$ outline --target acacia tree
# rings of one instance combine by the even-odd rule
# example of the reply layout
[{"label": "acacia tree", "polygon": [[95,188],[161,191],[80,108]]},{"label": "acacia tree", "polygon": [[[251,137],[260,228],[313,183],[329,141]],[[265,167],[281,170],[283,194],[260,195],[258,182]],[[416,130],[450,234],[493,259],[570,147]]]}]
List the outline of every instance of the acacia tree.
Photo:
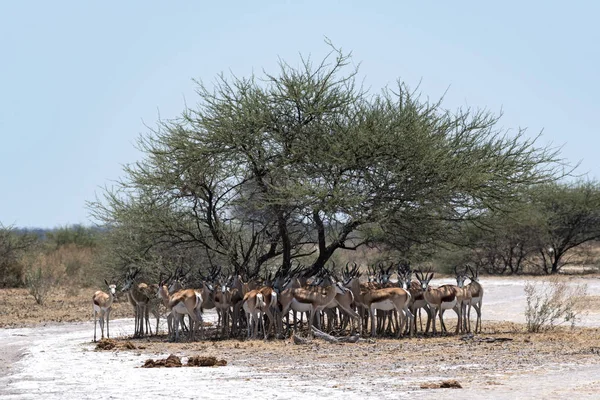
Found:
[{"label": "acacia tree", "polygon": [[573,249],[585,243],[600,239],[600,183],[593,181],[580,181],[582,182],[543,185],[532,189],[532,202],[542,215],[544,219],[544,225],[545,235],[539,250],[541,258],[541,267],[545,273],[557,274],[564,263],[565,256]]},{"label": "acacia tree", "polygon": [[461,231],[460,246],[470,248],[465,261],[472,262],[481,267],[491,274],[508,274],[522,273],[525,267],[532,264],[544,242],[546,233],[543,217],[538,209],[528,200],[524,198],[521,204],[515,205],[514,209],[507,212],[500,210],[488,212],[479,219],[473,225],[469,225]]},{"label": "acacia tree", "polygon": [[313,254],[315,270],[321,269],[337,249],[355,249],[375,239],[374,232],[403,236],[424,243],[443,237],[447,223],[477,218],[484,210],[508,206],[522,186],[553,180],[556,174],[557,152],[536,146],[534,140],[525,140],[522,131],[511,137],[497,128],[498,117],[484,110],[460,109],[450,113],[441,104],[424,101],[402,83],[373,95],[356,85],[357,69],[349,69],[350,56],[335,49],[317,65],[304,58],[299,69],[282,62],[278,75],[267,74],[261,79],[220,76],[211,90],[198,81],[198,105],[184,110],[181,119],[159,122],[158,128],[141,137],[138,145],[147,157],[125,169],[126,177],[91,206],[96,217],[114,227],[129,219],[150,238],[149,244],[170,243],[174,246],[200,246],[213,256],[222,257],[237,270],[255,272],[265,263],[280,259],[284,270],[289,269],[293,258]]}]

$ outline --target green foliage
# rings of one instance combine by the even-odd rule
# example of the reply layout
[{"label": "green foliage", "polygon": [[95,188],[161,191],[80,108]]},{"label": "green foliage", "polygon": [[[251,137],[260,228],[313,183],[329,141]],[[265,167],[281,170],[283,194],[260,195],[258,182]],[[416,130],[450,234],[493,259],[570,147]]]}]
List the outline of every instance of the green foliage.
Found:
[{"label": "green foliage", "polygon": [[91,228],[85,227],[81,225],[74,225],[57,228],[46,233],[47,240],[54,246],[57,248],[72,244],[82,247],[93,247],[96,245],[98,232]]},{"label": "green foliage", "polygon": [[541,259],[540,266],[547,273],[557,273],[564,264],[565,257],[571,250],[591,241],[600,239],[600,183],[593,181],[582,181],[568,184],[551,184],[535,187],[532,192],[532,202],[544,219],[545,240],[540,250]]},{"label": "green foliage", "polygon": [[461,245],[471,249],[471,254],[468,261],[476,264],[491,273],[558,273],[561,267],[568,264],[569,255],[586,243],[600,239],[600,186],[595,182],[577,182],[575,183],[554,183],[532,186],[524,190],[519,204],[514,204],[511,211],[493,210],[484,213],[473,224],[465,225],[461,229],[457,240]]},{"label": "green foliage", "polygon": [[388,242],[403,249],[430,245],[446,237],[453,222],[475,219],[487,210],[510,207],[524,186],[555,179],[557,153],[524,138],[522,131],[511,137],[497,127],[498,117],[484,110],[460,109],[449,113],[440,103],[423,100],[402,83],[378,94],[368,93],[356,85],[358,70],[350,68],[351,56],[335,49],[320,64],[305,59],[298,69],[282,61],[278,75],[244,78],[220,76],[211,90],[198,82],[198,106],[186,109],[180,119],[159,122],[158,128],[141,137],[138,145],[146,158],[126,168],[126,178],[115,188],[105,191],[104,197],[90,204],[93,215],[117,231],[124,240],[114,243],[120,249],[115,257],[125,261],[171,257],[169,248],[195,249],[209,263],[224,262],[246,276],[256,275],[262,266],[277,263],[288,269],[292,259],[314,254],[314,269],[320,269],[339,249],[356,249],[381,238],[382,234],[397,239]]}]

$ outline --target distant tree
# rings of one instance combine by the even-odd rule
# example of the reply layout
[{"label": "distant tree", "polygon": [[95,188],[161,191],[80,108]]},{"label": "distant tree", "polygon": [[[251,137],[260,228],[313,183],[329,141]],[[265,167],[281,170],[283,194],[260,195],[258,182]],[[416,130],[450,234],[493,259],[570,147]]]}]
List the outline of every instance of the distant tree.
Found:
[{"label": "distant tree", "polygon": [[539,252],[541,259],[541,266],[545,273],[556,274],[564,264],[564,257],[572,250],[585,243],[600,239],[600,184],[595,181],[582,181],[580,182],[542,185],[533,189],[531,200],[538,211],[543,216],[545,233]]},{"label": "distant tree", "polygon": [[65,226],[50,230],[46,232],[46,239],[50,242],[57,248],[65,245],[72,244],[83,247],[95,247],[96,241],[97,231],[91,228],[76,224],[77,225]]},{"label": "distant tree", "polygon": [[525,267],[531,265],[533,258],[537,257],[540,248],[545,240],[545,221],[539,211],[525,198],[522,204],[515,204],[513,209],[509,211],[492,211],[487,213],[479,219],[476,224],[472,224],[462,230],[459,242],[464,246],[471,249],[464,261],[474,263],[491,274],[515,274],[522,273]]},{"label": "distant tree", "polygon": [[140,138],[139,146],[146,158],[126,168],[126,178],[90,205],[94,216],[109,226],[131,226],[148,246],[201,247],[209,258],[223,259],[237,270],[252,275],[264,264],[275,260],[288,270],[293,258],[313,254],[313,268],[319,271],[338,249],[355,249],[376,239],[381,232],[425,244],[444,237],[451,222],[475,219],[487,209],[508,207],[523,186],[554,180],[557,172],[557,153],[525,139],[521,131],[510,137],[498,128],[498,117],[482,110],[460,109],[449,113],[440,103],[424,101],[402,83],[373,95],[356,86],[357,69],[347,70],[351,56],[335,49],[318,65],[305,59],[298,69],[282,61],[279,74],[255,78],[220,77],[211,89],[198,82],[198,107],[186,109],[180,119],[159,122],[158,127]]}]

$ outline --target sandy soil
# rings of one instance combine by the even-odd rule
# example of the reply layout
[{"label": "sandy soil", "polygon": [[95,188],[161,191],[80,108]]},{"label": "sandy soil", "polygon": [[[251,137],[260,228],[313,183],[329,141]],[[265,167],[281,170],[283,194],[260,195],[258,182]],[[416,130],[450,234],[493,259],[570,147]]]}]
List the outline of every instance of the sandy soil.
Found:
[{"label": "sandy soil", "polygon": [[[289,341],[206,341],[190,343],[166,343],[163,337],[133,340],[134,350],[117,349],[96,352],[92,339],[94,325],[90,322],[61,324],[13,329],[0,329],[2,348],[16,349],[24,354],[0,379],[0,396],[10,399],[41,398],[129,398],[141,388],[144,398],[158,398],[168,391],[183,398],[256,396],[257,390],[264,396],[279,398],[326,396],[330,398],[428,398],[448,392],[471,398],[563,398],[575,395],[579,398],[596,398],[600,387],[600,310],[593,308],[582,319],[583,328],[562,328],[550,333],[528,334],[523,330],[524,280],[516,278],[489,278],[481,280],[486,292],[484,299],[484,333],[471,337],[456,336],[406,339],[378,339],[374,342],[338,345],[316,340],[307,345],[296,345]],[[181,356],[183,361],[192,356],[213,356],[229,361],[226,367],[139,369],[148,358],[165,358],[170,354]],[[124,344],[134,328],[130,318],[113,321],[111,331]],[[573,283],[585,282],[595,306],[600,295],[600,280],[595,278],[569,279]],[[421,385],[439,382],[455,378],[464,389],[421,389]],[[207,313],[206,320],[214,319],[214,313]]]}]

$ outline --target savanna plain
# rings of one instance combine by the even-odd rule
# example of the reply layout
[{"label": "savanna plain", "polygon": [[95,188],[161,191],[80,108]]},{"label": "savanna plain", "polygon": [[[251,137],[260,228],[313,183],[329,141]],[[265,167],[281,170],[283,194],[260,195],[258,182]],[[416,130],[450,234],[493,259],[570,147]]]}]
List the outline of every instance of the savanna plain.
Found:
[{"label": "savanna plain", "polygon": [[[525,323],[526,294],[524,290],[526,282],[540,285],[552,278],[538,277],[482,277],[481,282],[485,289],[483,305],[483,328],[481,333],[430,337],[418,334],[413,338],[374,338],[355,343],[334,344],[317,338],[298,345],[293,339],[246,340],[236,339],[223,340],[211,339],[217,315],[207,310],[205,318],[209,340],[168,342],[166,336],[166,323],[161,319],[159,335],[145,338],[133,338],[134,325],[132,308],[123,296],[113,305],[110,342],[93,343],[91,290],[58,290],[50,294],[44,306],[37,305],[25,289],[0,289],[0,340],[2,344],[0,378],[0,397],[10,399],[45,398],[128,398],[138,394],[146,398],[159,398],[168,393],[183,398],[211,397],[226,398],[258,395],[279,398],[323,396],[329,398],[428,398],[441,395],[458,395],[473,398],[597,398],[600,391],[600,275],[553,277],[573,288],[587,286],[587,292],[578,299],[582,311],[574,329],[569,324],[539,333],[528,333]],[[199,356],[225,360],[227,365],[215,367],[142,368],[148,359],[164,359],[171,355],[177,356],[185,365],[188,359]],[[451,333],[457,320],[450,311],[445,313]],[[434,279],[435,284],[452,282],[450,278]]]}]

